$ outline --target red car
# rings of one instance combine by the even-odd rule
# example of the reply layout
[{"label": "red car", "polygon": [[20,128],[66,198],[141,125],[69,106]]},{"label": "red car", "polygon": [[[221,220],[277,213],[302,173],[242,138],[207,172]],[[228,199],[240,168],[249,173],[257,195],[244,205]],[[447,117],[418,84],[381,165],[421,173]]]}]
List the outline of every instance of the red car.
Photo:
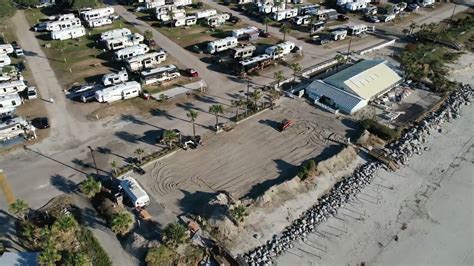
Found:
[{"label": "red car", "polygon": [[280,121],[280,130],[282,131],[292,126],[294,123],[293,121],[288,119],[284,119],[281,123]]},{"label": "red car", "polygon": [[191,68],[189,68],[185,70],[185,72],[188,76],[193,77],[198,77],[199,75],[197,71]]}]

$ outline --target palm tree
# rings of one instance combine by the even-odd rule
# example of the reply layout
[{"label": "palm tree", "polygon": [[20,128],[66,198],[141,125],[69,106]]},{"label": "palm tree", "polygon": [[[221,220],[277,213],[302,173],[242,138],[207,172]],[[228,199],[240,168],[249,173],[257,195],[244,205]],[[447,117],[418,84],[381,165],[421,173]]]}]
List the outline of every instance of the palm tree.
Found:
[{"label": "palm tree", "polygon": [[82,193],[86,195],[86,197],[91,198],[101,191],[102,186],[101,182],[95,180],[93,177],[89,176],[88,175],[87,179],[80,184],[80,189]]},{"label": "palm tree", "polygon": [[240,205],[229,211],[231,212],[231,216],[238,222],[242,222],[243,221],[245,217],[249,215],[246,210],[245,206],[241,205]]},{"label": "palm tree", "polygon": [[129,212],[125,211],[122,211],[122,212],[115,214],[112,219],[111,224],[111,228],[113,232],[117,234],[124,235],[128,233],[132,228],[134,222],[132,216]]},{"label": "palm tree", "polygon": [[163,135],[163,140],[167,143],[169,143],[169,148],[171,149],[173,144],[178,138],[178,137],[177,133],[171,130],[166,130]]},{"label": "palm tree", "polygon": [[9,212],[18,218],[22,220],[26,219],[25,218],[26,213],[29,211],[29,207],[27,203],[24,201],[20,199],[17,199],[17,200],[9,205]]},{"label": "palm tree", "polygon": [[293,78],[294,82],[296,80],[296,76],[302,69],[301,65],[298,63],[292,63],[290,66],[290,67],[293,71]]},{"label": "palm tree", "polygon": [[176,223],[172,223],[167,225],[163,231],[163,235],[165,239],[165,242],[174,246],[184,242],[186,235],[186,229],[183,225]]},{"label": "palm tree", "polygon": [[67,265],[82,266],[90,266],[92,265],[91,260],[87,253],[82,252],[78,252],[76,253],[72,253],[74,254],[69,253],[65,260],[65,264]]},{"label": "palm tree", "polygon": [[282,34],[283,32],[283,41],[286,41],[286,35],[290,33],[291,31],[290,27],[286,24],[283,24],[280,28],[279,32],[280,31]]},{"label": "palm tree", "polygon": [[336,69],[337,70],[339,69],[339,65],[345,62],[346,58],[345,56],[344,58],[344,56],[340,54],[336,54],[334,58],[337,62]]},{"label": "palm tree", "polygon": [[117,171],[118,165],[116,161],[114,160],[110,162],[110,165],[113,171],[113,174],[116,175],[117,175]]},{"label": "palm tree", "polygon": [[280,88],[280,84],[282,80],[283,81],[285,77],[284,78],[283,73],[280,69],[279,71],[276,71],[273,76],[274,76],[274,78],[277,82],[277,88]]},{"label": "palm tree", "polygon": [[193,133],[193,137],[196,138],[195,125],[195,119],[197,118],[198,114],[198,112],[193,110],[191,110],[187,113],[187,117],[190,118],[192,125]]},{"label": "palm tree", "polygon": [[150,40],[153,38],[153,33],[149,30],[145,30],[144,33],[144,38],[149,41]]},{"label": "palm tree", "polygon": [[266,28],[265,27],[265,32],[268,33],[268,24],[272,22],[272,20],[270,18],[266,17],[265,16],[263,20],[263,24],[264,24]]},{"label": "palm tree", "polygon": [[410,31],[409,32],[410,35],[414,33],[413,32],[416,28],[420,27],[413,21],[412,22],[409,26]]},{"label": "palm tree", "polygon": [[78,226],[78,222],[76,221],[72,215],[68,214],[63,214],[57,218],[52,227],[52,230],[58,230],[65,233],[72,231]]},{"label": "palm tree", "polygon": [[61,256],[59,252],[54,246],[50,245],[47,246],[47,247],[42,250],[38,258],[40,265],[56,265],[56,262],[60,260],[61,260]]},{"label": "palm tree", "polygon": [[138,162],[141,162],[141,158],[142,160],[141,156],[144,152],[144,150],[140,148],[137,148],[134,153],[137,155]]},{"label": "palm tree", "polygon": [[222,105],[213,105],[209,107],[209,112],[214,114],[216,118],[216,121],[215,126],[217,132],[218,126],[218,120],[219,114],[223,114],[224,110]]},{"label": "palm tree", "polygon": [[270,107],[273,108],[274,106],[275,101],[280,98],[280,92],[276,90],[272,89],[269,93]]},{"label": "palm tree", "polygon": [[238,98],[240,99],[232,100],[232,107],[233,105],[236,109],[236,112],[235,119],[237,122],[239,115],[239,111],[240,107],[244,106],[246,103],[244,99],[242,98]]},{"label": "palm tree", "polygon": [[257,111],[257,105],[259,100],[261,99],[262,95],[260,90],[258,89],[254,90],[250,95],[250,96],[254,101],[254,107],[255,109],[253,110]]}]

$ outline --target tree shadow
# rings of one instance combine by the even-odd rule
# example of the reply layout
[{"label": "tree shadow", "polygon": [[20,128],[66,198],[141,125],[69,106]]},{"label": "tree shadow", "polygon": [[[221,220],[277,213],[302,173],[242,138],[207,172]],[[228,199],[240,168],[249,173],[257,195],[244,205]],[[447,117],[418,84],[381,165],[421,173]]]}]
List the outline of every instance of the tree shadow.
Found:
[{"label": "tree shadow", "polygon": [[360,136],[362,129],[360,123],[351,119],[343,118],[341,121],[342,124],[347,127],[346,131],[345,132],[345,136],[346,138],[350,138],[352,139],[357,138]]},{"label": "tree shadow", "polygon": [[139,119],[135,116],[134,115],[130,115],[122,114],[121,116],[121,120],[128,122],[130,122],[139,125],[147,125],[155,128],[162,129],[162,128],[149,123]]},{"label": "tree shadow", "polygon": [[201,191],[191,192],[181,189],[180,190],[185,196],[179,200],[178,205],[183,213],[188,213],[192,214],[201,215],[207,217],[212,213],[215,206],[210,206],[209,201],[213,198],[219,193],[215,192],[207,192]]},{"label": "tree shadow", "polygon": [[52,185],[62,192],[68,194],[74,192],[77,188],[77,184],[74,182],[61,175],[56,175],[58,174],[51,176],[50,181],[51,185]]},{"label": "tree shadow", "polygon": [[140,137],[139,135],[131,133],[124,131],[117,131],[119,132],[115,132],[115,136],[116,136],[121,139],[128,142],[135,144],[137,144]]},{"label": "tree shadow", "polygon": [[151,130],[144,132],[144,136],[140,138],[140,141],[147,143],[151,145],[158,145],[157,138],[163,135],[164,129],[160,129],[158,130]]},{"label": "tree shadow", "polygon": [[344,149],[345,146],[343,145],[337,144],[333,144],[326,147],[315,157],[312,159],[314,160],[318,163],[322,161],[326,160],[330,158]]}]

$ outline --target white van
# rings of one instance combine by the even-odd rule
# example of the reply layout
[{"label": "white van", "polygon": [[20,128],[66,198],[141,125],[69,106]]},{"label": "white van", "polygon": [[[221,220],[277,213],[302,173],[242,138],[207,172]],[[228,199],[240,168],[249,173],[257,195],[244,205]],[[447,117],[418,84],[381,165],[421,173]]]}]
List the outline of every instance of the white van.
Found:
[{"label": "white van", "polygon": [[274,46],[269,47],[265,50],[265,54],[269,55],[272,59],[276,59],[284,57],[292,52],[295,47],[295,44],[291,42],[283,42],[285,43],[281,43]]},{"label": "white van", "polygon": [[88,27],[93,28],[99,27],[112,24],[113,23],[112,19],[111,19],[107,17],[101,17],[103,18],[99,18],[90,20],[89,19],[86,23]]},{"label": "white van", "polygon": [[114,57],[116,61],[126,60],[126,59],[145,54],[149,51],[149,47],[147,45],[143,44],[140,44],[125,48],[124,48],[115,52]]},{"label": "white van", "polygon": [[63,40],[77,38],[84,36],[86,33],[86,31],[84,27],[82,26],[78,26],[80,27],[71,28],[58,31],[54,31],[50,33],[51,39],[56,40]]},{"label": "white van", "polygon": [[125,195],[126,196],[130,199],[134,207],[138,208],[142,208],[150,204],[150,199],[148,195],[145,190],[141,187],[135,179],[131,177],[125,177],[121,180],[120,185],[122,188]]}]

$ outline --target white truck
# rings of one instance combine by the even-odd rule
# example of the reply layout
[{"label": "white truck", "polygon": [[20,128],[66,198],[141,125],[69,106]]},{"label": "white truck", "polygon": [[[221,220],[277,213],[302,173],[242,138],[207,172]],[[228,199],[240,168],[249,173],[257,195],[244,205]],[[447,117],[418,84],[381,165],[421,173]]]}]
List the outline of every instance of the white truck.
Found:
[{"label": "white truck", "polygon": [[284,57],[292,52],[295,47],[296,47],[294,43],[290,42],[287,41],[287,42],[282,43],[269,47],[265,50],[265,54],[269,55],[273,59],[278,59]]},{"label": "white truck", "polygon": [[149,47],[147,45],[143,44],[140,44],[125,48],[124,48],[115,52],[114,57],[116,61],[121,61],[130,58],[145,54],[149,51]]},{"label": "white truck", "polygon": [[12,45],[10,44],[0,44],[0,55],[5,55],[10,54],[14,52],[14,49]]},{"label": "white truck", "polygon": [[103,7],[105,8],[90,9],[92,10],[82,11],[79,14],[79,15],[83,20],[87,21],[99,18],[106,17],[107,17],[114,14],[114,12],[115,12],[113,7]]},{"label": "white truck", "polygon": [[104,46],[109,50],[113,51],[140,44],[144,41],[144,36],[138,33],[135,33],[130,35],[109,39],[105,41],[104,42]]},{"label": "white truck", "polygon": [[211,27],[217,27],[223,25],[226,21],[230,19],[230,15],[226,13],[222,13],[224,14],[219,14],[206,18],[206,24]]},{"label": "white truck", "polygon": [[153,52],[142,55],[137,56],[126,60],[126,68],[131,72],[139,71],[144,69],[153,68],[154,68],[166,60],[167,56],[166,52],[164,51],[159,51],[157,52]]},{"label": "white truck", "polygon": [[150,199],[147,193],[146,192],[133,177],[124,177],[120,182],[120,186],[121,186],[124,193],[128,198],[130,200],[134,207],[139,208],[143,208],[150,204]]},{"label": "white truck", "polygon": [[108,87],[96,91],[94,96],[97,101],[103,103],[107,102],[108,103],[114,102],[119,100],[123,100],[133,98],[139,96],[142,90],[141,86],[138,82],[134,81],[129,81],[127,82]]},{"label": "white truck", "polygon": [[168,81],[178,78],[180,76],[179,69],[174,65],[167,65],[162,67],[146,70],[141,72],[140,75],[141,84],[146,85]]},{"label": "white truck", "polygon": [[9,81],[0,83],[0,95],[4,95],[9,94],[16,93],[24,91],[27,87],[23,80],[16,80],[12,81]]},{"label": "white truck", "polygon": [[347,37],[347,32],[348,34],[347,30],[336,30],[331,32],[331,36],[334,41],[343,40]]},{"label": "white truck", "polygon": [[287,9],[274,12],[272,17],[275,21],[279,21],[292,18],[298,16],[298,10],[297,8],[293,8],[291,9]]},{"label": "white truck", "polygon": [[11,64],[11,60],[9,56],[5,54],[0,54],[0,67],[2,67],[7,66]]},{"label": "white truck", "polygon": [[207,48],[208,53],[213,54],[215,53],[224,51],[237,46],[238,42],[237,38],[233,37],[227,37],[225,38],[213,41],[208,43]]},{"label": "white truck", "polygon": [[101,27],[102,26],[109,25],[113,23],[112,19],[108,17],[103,17],[101,18],[93,19],[86,21],[87,26],[91,28]]},{"label": "white truck", "polygon": [[79,18],[75,18],[68,20],[58,21],[48,22],[46,26],[46,30],[51,32],[56,31],[58,31],[66,29],[73,28],[81,26],[81,22]]},{"label": "white truck", "polygon": [[127,82],[129,78],[127,71],[123,69],[123,70],[116,72],[114,72],[103,75],[101,80],[103,85],[106,86],[114,85],[122,83]]},{"label": "white truck", "polygon": [[72,28],[56,31],[52,31],[50,34],[51,39],[54,40],[63,40],[77,38],[84,36],[86,33],[86,31],[84,27],[83,26],[80,26]]},{"label": "white truck", "polygon": [[125,36],[128,36],[132,34],[130,30],[127,28],[119,28],[121,29],[116,29],[108,31],[101,33],[100,39],[101,41],[105,41],[111,39],[117,38]]}]

